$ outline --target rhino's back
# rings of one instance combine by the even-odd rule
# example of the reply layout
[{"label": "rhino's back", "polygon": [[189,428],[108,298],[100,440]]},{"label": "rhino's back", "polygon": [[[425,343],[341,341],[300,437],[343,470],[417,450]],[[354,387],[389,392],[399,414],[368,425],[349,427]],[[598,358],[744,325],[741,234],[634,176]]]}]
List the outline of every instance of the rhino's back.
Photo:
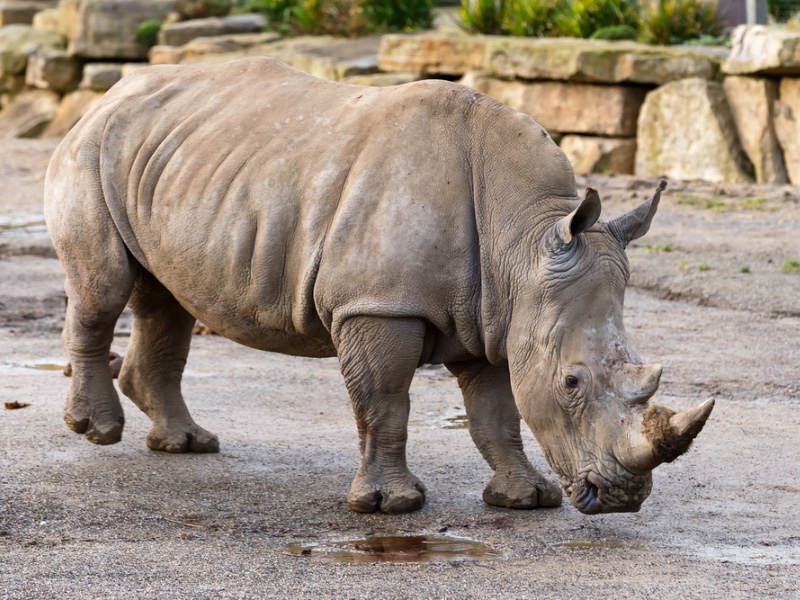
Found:
[{"label": "rhino's back", "polygon": [[[268,59],[249,59],[212,67],[154,67],[122,80],[69,136],[61,147],[80,145],[96,149],[103,195],[119,232],[138,261],[161,281],[190,312],[227,336],[252,346],[297,354],[324,355],[334,354],[330,331],[340,321],[353,314],[421,317],[454,336],[453,308],[466,319],[477,290],[476,244],[470,191],[467,134],[451,125],[465,89],[440,82],[386,89],[363,88],[321,81]],[[477,347],[479,338],[473,322],[468,345]]]}]

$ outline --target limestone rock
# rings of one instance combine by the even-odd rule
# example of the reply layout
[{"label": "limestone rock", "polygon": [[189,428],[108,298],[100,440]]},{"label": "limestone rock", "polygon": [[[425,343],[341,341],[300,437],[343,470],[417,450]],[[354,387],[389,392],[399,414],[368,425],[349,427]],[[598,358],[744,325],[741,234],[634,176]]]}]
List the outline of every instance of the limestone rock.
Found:
[{"label": "limestone rock", "polygon": [[763,78],[731,76],[725,79],[723,84],[743,148],[753,165],[757,182],[781,184],[788,182],[787,174],[782,152],[777,139],[773,119],[774,106],[778,95],[778,81]]},{"label": "limestone rock", "polygon": [[109,89],[122,78],[122,64],[116,63],[87,63],[83,70],[83,74],[79,87],[82,89],[103,92]]},{"label": "limestone rock", "polygon": [[63,137],[88,111],[103,95],[103,93],[89,90],[78,90],[64,96],[57,111],[51,121],[45,128],[40,137],[44,138],[49,137]]},{"label": "limestone rock", "polygon": [[547,81],[530,83],[500,80],[487,75],[471,74],[460,81],[465,84],[489,95],[515,109],[529,115],[547,130],[565,133],[578,133],[608,136],[632,136],[636,134],[637,119],[645,94],[644,88],[636,86],[615,86]]},{"label": "limestone rock", "polygon": [[53,7],[42,10],[36,13],[33,18],[32,24],[35,29],[51,31],[62,33],[60,11],[57,7]]},{"label": "limestone rock", "polygon": [[45,48],[58,48],[64,46],[64,38],[55,32],[37,30],[27,25],[10,25],[0,29],[0,92],[9,91],[9,85],[16,80],[16,76],[24,74],[29,56]]},{"label": "limestone rock", "polygon": [[162,26],[159,32],[159,45],[182,46],[195,39],[201,37],[221,36],[228,34],[255,33],[259,32],[265,28],[267,23],[263,15],[257,14],[243,14],[217,18],[195,19]]},{"label": "limestone rock", "polygon": [[55,2],[42,1],[38,2],[14,0],[2,0],[0,3],[0,27],[13,24],[24,24],[29,25],[33,23],[34,17],[37,12],[53,7]]},{"label": "limestone rock", "polygon": [[419,72],[429,74],[461,75],[469,71],[483,68],[487,41],[492,38],[485,36],[471,36],[447,32],[427,32],[415,35],[392,34],[383,36],[378,53],[378,65],[381,71]]},{"label": "limestone rock", "polygon": [[734,29],[731,37],[732,47],[730,55],[723,65],[723,72],[727,74],[741,75],[746,74],[800,74],[800,31],[759,25],[743,25]]},{"label": "limestone rock", "polygon": [[29,56],[26,74],[26,82],[29,86],[52,90],[61,93],[69,92],[77,88],[81,74],[82,63],[73,57],[69,56],[65,50],[57,49],[44,49]]},{"label": "limestone rock", "polygon": [[35,90],[22,93],[15,98],[14,102],[0,113],[0,138],[33,138],[38,136],[52,119],[58,110],[59,104],[59,96],[54,92],[47,90]]},{"label": "limestone rock", "polygon": [[232,34],[208,37],[199,37],[192,40],[181,48],[183,57],[192,58],[209,54],[216,54],[242,51],[259,45],[268,44],[280,40],[282,36],[275,32],[260,32],[254,33]]},{"label": "limestone rock", "polygon": [[782,150],[789,181],[794,185],[800,185],[800,79],[790,78],[785,78],[780,81],[779,98],[775,105],[774,122],[776,135]]},{"label": "limestone rock", "polygon": [[485,68],[490,74],[505,78],[569,80],[604,83],[629,83],[662,85],[668,82],[686,78],[712,79],[716,77],[721,59],[718,53],[686,48],[649,46],[627,41],[580,40],[565,38],[495,38],[487,41]]},{"label": "limestone rock", "polygon": [[69,39],[68,51],[73,55],[90,59],[118,59],[137,60],[146,58],[149,47],[137,40],[136,33],[138,26],[146,20],[163,20],[169,13],[175,0],[81,0],[76,8],[74,1],[69,0],[64,7],[64,28],[68,31]]},{"label": "limestone rock", "polygon": [[254,46],[241,51],[218,54],[210,54],[182,59],[182,62],[198,64],[216,64],[247,56],[267,56],[278,59],[288,65],[321,78],[338,81],[355,76],[377,72],[377,51],[380,40],[379,35],[354,39],[343,39],[330,36],[304,36],[294,38],[282,39],[272,43]]},{"label": "limestone rock", "polygon": [[355,85],[378,87],[385,87],[406,84],[426,78],[420,72],[392,72],[390,73],[378,73],[350,76],[343,79],[344,83]]},{"label": "limestone rock", "polygon": [[751,179],[747,171],[747,162],[738,139],[735,125],[722,84],[695,78],[670,83],[648,93],[639,116],[635,170],[635,175],[646,177],[664,176],[675,179],[701,179],[714,182],[743,182]]},{"label": "limestone rock", "polygon": [[150,48],[148,54],[149,63],[153,65],[172,64],[177,64],[181,63],[184,57],[183,47],[157,45]]},{"label": "limestone rock", "polygon": [[617,138],[571,135],[567,135],[562,138],[560,145],[572,165],[576,175],[591,173],[605,173],[628,174],[633,174],[636,147],[636,138]]}]

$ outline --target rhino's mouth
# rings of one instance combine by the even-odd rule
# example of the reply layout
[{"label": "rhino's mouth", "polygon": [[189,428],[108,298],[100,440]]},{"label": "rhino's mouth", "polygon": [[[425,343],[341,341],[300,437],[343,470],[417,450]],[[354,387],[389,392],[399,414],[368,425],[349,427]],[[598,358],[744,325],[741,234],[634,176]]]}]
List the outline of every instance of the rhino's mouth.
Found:
[{"label": "rhino's mouth", "polygon": [[618,512],[638,512],[643,502],[649,495],[652,485],[652,479],[649,474],[645,476],[638,476],[631,474],[622,481],[622,485],[615,485],[595,472],[588,472],[570,485],[566,490],[573,505],[581,512],[585,514],[592,514]]}]

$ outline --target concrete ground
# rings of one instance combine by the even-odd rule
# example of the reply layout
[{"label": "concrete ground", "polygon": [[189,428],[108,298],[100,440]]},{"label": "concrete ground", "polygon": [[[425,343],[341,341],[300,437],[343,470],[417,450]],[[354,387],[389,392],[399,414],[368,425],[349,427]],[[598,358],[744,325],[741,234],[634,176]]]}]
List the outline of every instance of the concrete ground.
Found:
[{"label": "concrete ground", "polygon": [[[413,385],[408,464],[428,487],[428,500],[421,512],[400,516],[354,514],[348,510],[344,498],[358,463],[355,424],[336,361],[293,358],[253,351],[216,336],[195,336],[184,389],[195,420],[220,436],[222,451],[213,455],[169,455],[145,449],[149,420],[125,398],[126,431],[120,444],[98,448],[68,429],[61,418],[69,381],[58,369],[65,364],[58,336],[64,311],[61,268],[41,227],[40,189],[52,142],[2,140],[0,156],[0,403],[29,403],[27,407],[0,412],[0,598],[800,598],[800,274],[780,268],[800,258],[800,208],[795,188],[672,182],[650,234],[629,250],[633,274],[626,302],[626,324],[642,357],[665,366],[657,401],[680,410],[711,396],[718,401],[710,420],[687,455],[654,471],[654,491],[639,513],[584,516],[567,503],[553,510],[517,511],[488,507],[480,498],[490,473],[463,427],[463,407],[456,384],[441,368],[420,369]],[[619,214],[649,194],[658,182],[600,176],[579,182],[600,189],[608,215]],[[384,562],[371,562],[365,537],[382,537]],[[126,314],[120,322],[114,350],[124,354],[130,322]],[[532,436],[525,433],[526,448],[535,465],[549,472]],[[476,545],[446,548],[442,536]],[[428,536],[426,540],[397,541],[393,536]]]}]

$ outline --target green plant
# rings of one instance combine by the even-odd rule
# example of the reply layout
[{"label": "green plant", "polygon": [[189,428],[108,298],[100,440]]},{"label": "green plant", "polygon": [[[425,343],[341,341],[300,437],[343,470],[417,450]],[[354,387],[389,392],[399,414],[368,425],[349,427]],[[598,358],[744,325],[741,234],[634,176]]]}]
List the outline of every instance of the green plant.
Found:
[{"label": "green plant", "polygon": [[189,20],[194,19],[225,16],[230,13],[233,6],[232,0],[176,0],[173,11],[179,15],[181,20]]},{"label": "green plant", "polygon": [[503,25],[505,18],[506,4],[506,0],[462,0],[461,8],[459,11],[460,27],[466,31],[473,33],[494,34],[499,34],[503,33]]},{"label": "green plant", "polygon": [[781,266],[780,270],[785,273],[800,273],[800,260],[791,259],[784,262]]},{"label": "green plant", "polygon": [[685,270],[688,265],[689,265],[689,261],[685,259],[680,261],[677,268],[681,271]]},{"label": "green plant", "polygon": [[507,0],[501,26],[502,32],[514,36],[543,37],[551,33],[553,20],[556,14],[566,6],[566,0]]},{"label": "green plant", "polygon": [[698,265],[698,270],[702,272],[709,271],[711,268],[711,266],[704,262]]},{"label": "green plant", "polygon": [[580,38],[588,38],[596,31],[613,26],[627,25],[638,32],[641,22],[639,4],[634,0],[570,0],[568,7],[558,11],[553,17],[553,31],[555,35]]},{"label": "green plant", "polygon": [[408,31],[416,29],[422,29],[431,27],[433,19],[434,0],[363,0],[363,8],[368,26],[379,31]]},{"label": "green plant", "polygon": [[663,244],[655,244],[657,245],[646,244],[645,247],[648,251],[655,253],[666,252],[671,252],[673,249],[671,243],[665,243]]},{"label": "green plant", "polygon": [[158,34],[162,26],[162,21],[154,20],[147,20],[139,24],[136,31],[136,39],[141,43],[148,46],[153,46],[157,44]]},{"label": "green plant", "polygon": [[630,25],[625,24],[623,25],[616,25],[604,27],[596,30],[590,35],[590,39],[621,40],[636,40],[638,36],[638,31]]},{"label": "green plant", "polygon": [[290,27],[293,19],[293,14],[298,3],[298,0],[243,0],[236,4],[232,11],[233,14],[254,13],[261,13],[267,20],[269,28],[279,30],[285,30]]},{"label": "green plant", "polygon": [[740,269],[740,273],[744,274],[748,274],[751,273],[750,267],[748,266],[742,266]]},{"label": "green plant", "polygon": [[680,44],[693,39],[698,39],[704,36],[720,37],[723,32],[723,23],[717,13],[717,3],[713,1],[697,0],[651,0],[644,11],[642,34],[641,38],[644,42],[652,44],[671,45]]}]

